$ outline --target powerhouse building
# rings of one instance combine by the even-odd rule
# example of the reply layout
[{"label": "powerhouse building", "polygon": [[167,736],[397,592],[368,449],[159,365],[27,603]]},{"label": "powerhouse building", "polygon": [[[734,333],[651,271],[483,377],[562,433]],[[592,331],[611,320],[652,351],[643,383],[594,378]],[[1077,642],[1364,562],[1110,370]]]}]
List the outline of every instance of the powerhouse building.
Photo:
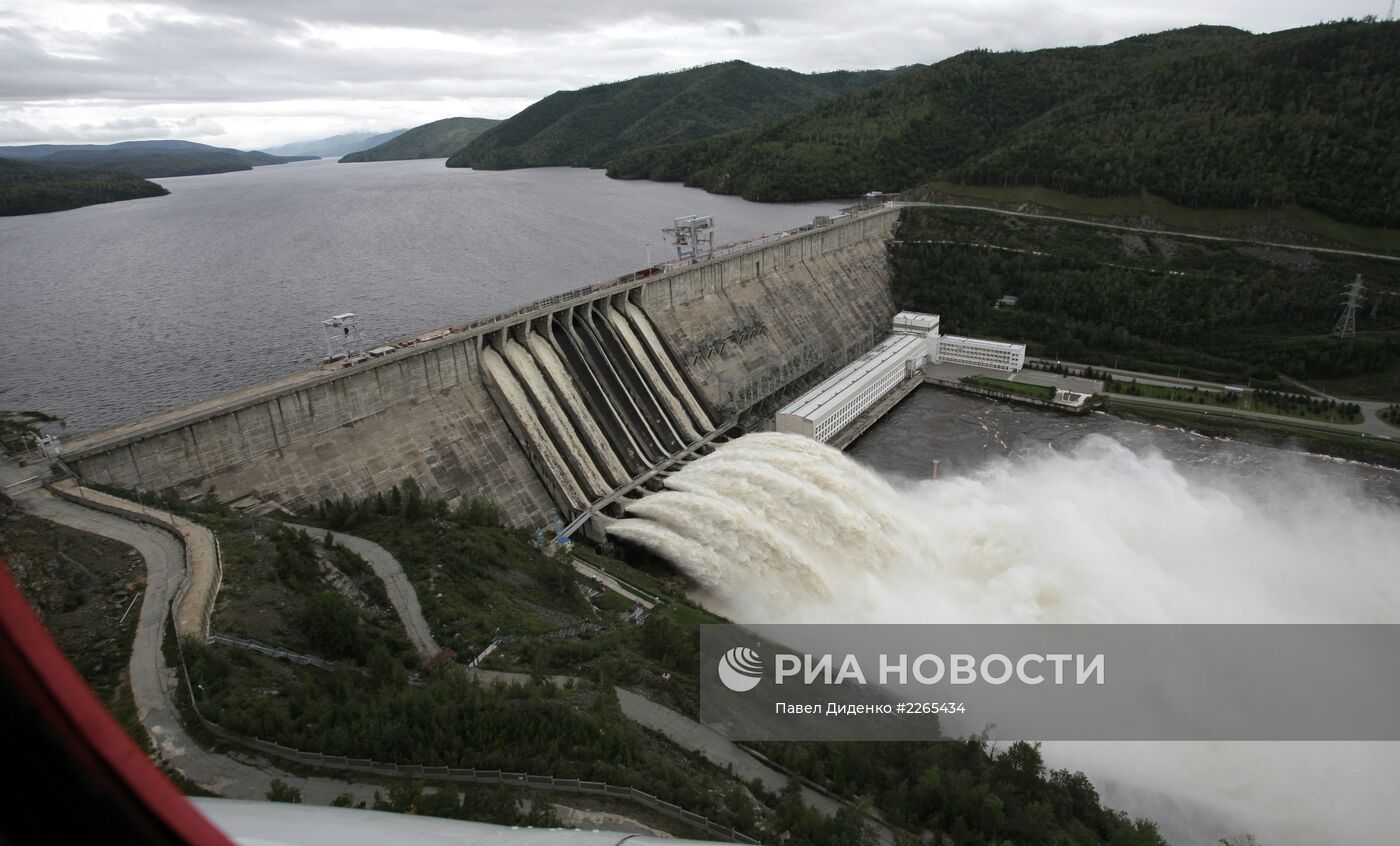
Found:
[{"label": "powerhouse building", "polygon": [[796,400],[778,411],[775,422],[777,431],[804,435],[824,442],[877,401],[914,370],[929,362],[927,338],[912,334],[894,334]]},{"label": "powerhouse building", "polygon": [[875,347],[778,411],[775,418],[775,431],[804,435],[824,443],[877,402],[902,381],[928,365],[944,362],[1011,373],[1020,370],[1024,363],[1026,346],[958,336],[939,337],[939,315],[904,311],[893,317],[893,333]]}]

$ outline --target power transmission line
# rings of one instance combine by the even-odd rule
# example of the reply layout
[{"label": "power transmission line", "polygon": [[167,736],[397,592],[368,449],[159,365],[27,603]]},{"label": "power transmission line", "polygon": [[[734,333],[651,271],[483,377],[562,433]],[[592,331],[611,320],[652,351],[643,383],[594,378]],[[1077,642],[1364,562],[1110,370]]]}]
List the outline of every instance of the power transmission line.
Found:
[{"label": "power transmission line", "polygon": [[1337,339],[1354,338],[1356,333],[1355,318],[1358,305],[1363,298],[1360,294],[1364,287],[1359,274],[1344,293],[1343,310],[1334,327],[1332,334]]}]

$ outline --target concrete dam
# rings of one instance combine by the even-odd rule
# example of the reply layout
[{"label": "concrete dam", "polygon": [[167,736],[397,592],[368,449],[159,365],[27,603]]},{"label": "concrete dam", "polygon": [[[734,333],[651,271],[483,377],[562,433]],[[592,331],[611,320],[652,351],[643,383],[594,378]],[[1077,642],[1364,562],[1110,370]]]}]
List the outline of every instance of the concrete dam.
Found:
[{"label": "concrete dam", "polygon": [[370,496],[412,477],[427,495],[454,501],[467,496],[488,498],[517,526],[537,526],[558,518],[572,524],[615,511],[618,500],[735,431],[752,427],[787,399],[862,353],[885,332],[894,314],[886,249],[900,211],[886,206],[660,273],[647,270],[538,301],[507,313],[427,335],[391,354],[348,366],[325,366],[77,438],[64,445],[64,460],[88,482],[195,498],[212,488],[222,501],[259,500],[297,511],[329,498]]}]

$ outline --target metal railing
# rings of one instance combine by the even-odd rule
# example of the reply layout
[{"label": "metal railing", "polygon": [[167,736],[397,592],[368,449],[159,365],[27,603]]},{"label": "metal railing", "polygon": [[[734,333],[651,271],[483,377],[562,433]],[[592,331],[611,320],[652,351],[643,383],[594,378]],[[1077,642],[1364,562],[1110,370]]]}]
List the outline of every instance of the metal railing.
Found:
[{"label": "metal railing", "polygon": [[337,666],[336,662],[330,661],[314,656],[294,652],[283,648],[262,643],[255,640],[222,633],[211,632],[207,637],[206,642],[232,646],[271,658],[288,661],[332,672]]}]

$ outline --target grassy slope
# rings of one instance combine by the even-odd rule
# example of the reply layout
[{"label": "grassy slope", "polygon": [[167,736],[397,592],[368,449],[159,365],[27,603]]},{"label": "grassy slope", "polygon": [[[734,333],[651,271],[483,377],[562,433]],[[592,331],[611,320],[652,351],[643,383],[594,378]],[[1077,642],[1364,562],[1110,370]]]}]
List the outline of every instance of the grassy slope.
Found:
[{"label": "grassy slope", "polygon": [[492,119],[465,117],[454,117],[428,123],[411,129],[379,145],[363,151],[348,154],[339,160],[344,163],[448,157],[488,130],[502,121]]}]

